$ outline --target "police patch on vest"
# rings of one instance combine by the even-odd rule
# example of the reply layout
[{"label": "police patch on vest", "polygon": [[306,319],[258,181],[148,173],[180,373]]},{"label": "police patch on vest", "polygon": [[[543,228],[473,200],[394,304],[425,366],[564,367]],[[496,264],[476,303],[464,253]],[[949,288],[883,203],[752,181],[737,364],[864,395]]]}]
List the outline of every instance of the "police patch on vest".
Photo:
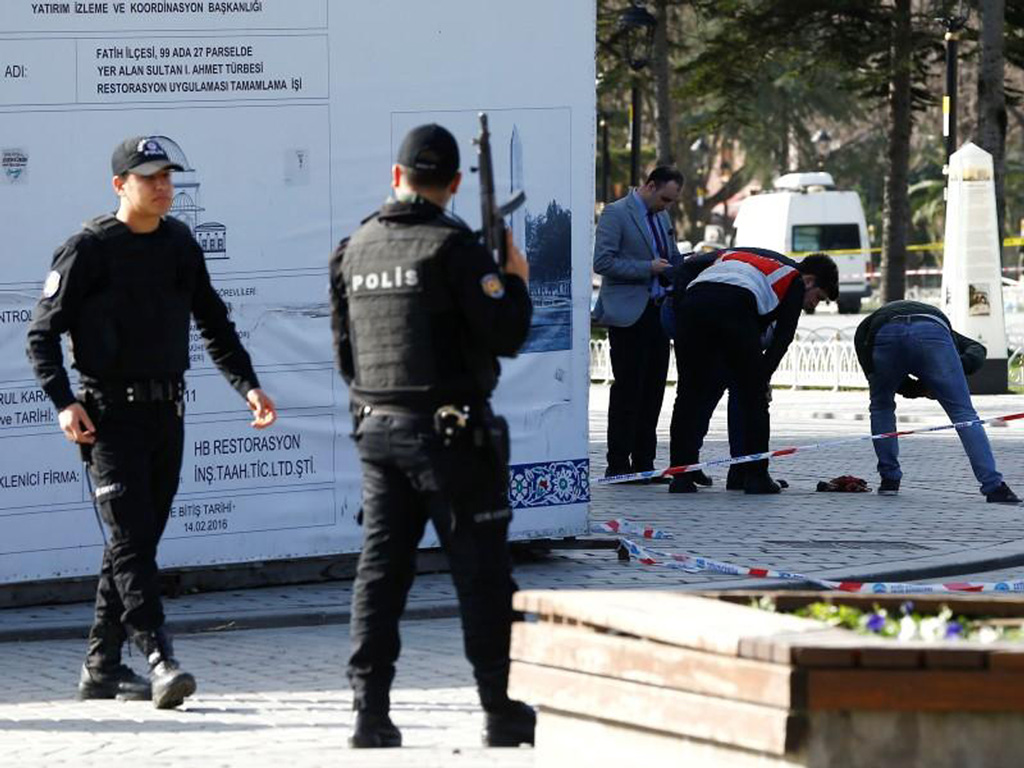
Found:
[{"label": "police patch on vest", "polygon": [[393,269],[363,274],[354,274],[351,279],[351,289],[353,293],[361,291],[377,291],[416,288],[419,284],[419,277],[416,269],[396,265]]},{"label": "police patch on vest", "polygon": [[484,293],[492,299],[501,299],[505,294],[505,289],[500,277],[495,273],[490,273],[481,278],[481,285]]},{"label": "police patch on vest", "polygon": [[53,297],[58,292],[61,281],[61,277],[60,273],[54,270],[47,275],[43,288],[43,297],[48,299]]}]

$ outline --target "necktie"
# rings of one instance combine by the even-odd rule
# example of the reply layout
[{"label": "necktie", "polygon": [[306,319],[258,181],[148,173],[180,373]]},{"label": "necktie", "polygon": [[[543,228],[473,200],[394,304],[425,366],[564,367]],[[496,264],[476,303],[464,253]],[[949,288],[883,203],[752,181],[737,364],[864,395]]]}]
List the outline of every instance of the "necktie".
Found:
[{"label": "necktie", "polygon": [[653,211],[647,211],[647,218],[653,234],[659,257],[664,260],[668,259],[667,248],[663,234],[661,233],[658,221]]},{"label": "necktie", "polygon": [[[653,211],[647,211],[647,218],[651,229],[658,254],[661,259],[667,260],[667,249],[655,215]],[[663,300],[666,294],[666,289],[656,275],[652,280],[651,287],[651,298],[657,305]]]}]

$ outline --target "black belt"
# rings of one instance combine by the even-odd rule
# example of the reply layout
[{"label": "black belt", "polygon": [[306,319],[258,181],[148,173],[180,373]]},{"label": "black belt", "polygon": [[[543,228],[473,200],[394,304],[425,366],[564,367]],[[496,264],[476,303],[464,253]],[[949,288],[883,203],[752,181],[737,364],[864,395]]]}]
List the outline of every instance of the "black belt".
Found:
[{"label": "black belt", "polygon": [[492,414],[488,405],[453,403],[440,406],[433,410],[417,409],[393,404],[379,405],[363,404],[352,402],[352,411],[358,420],[374,416],[394,418],[418,425],[428,425],[444,440],[446,447],[456,440],[470,428],[487,424]]},{"label": "black belt", "polygon": [[85,389],[98,395],[102,398],[131,403],[174,402],[180,403],[184,397],[184,381],[180,379],[142,379],[119,382],[85,383]]},{"label": "black belt", "polygon": [[916,314],[898,315],[891,318],[886,322],[901,322],[905,323],[920,322],[924,321],[936,323],[942,327],[948,330],[949,326],[940,317],[923,313],[914,313]]}]

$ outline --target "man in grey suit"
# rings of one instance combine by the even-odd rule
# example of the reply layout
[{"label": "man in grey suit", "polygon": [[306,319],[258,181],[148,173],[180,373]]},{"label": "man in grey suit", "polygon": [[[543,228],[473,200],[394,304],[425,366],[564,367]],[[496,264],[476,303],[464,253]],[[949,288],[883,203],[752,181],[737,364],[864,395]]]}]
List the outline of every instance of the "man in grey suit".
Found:
[{"label": "man in grey suit", "polygon": [[659,323],[659,307],[664,299],[671,265],[680,259],[673,227],[667,209],[676,203],[684,180],[683,175],[674,167],[658,166],[651,172],[642,186],[632,190],[624,197],[606,206],[597,225],[593,270],[604,278],[592,317],[595,323],[607,326],[614,381],[610,393],[607,440],[608,446],[606,476],[653,470],[657,442],[656,429],[665,390],[669,355],[669,341]]}]

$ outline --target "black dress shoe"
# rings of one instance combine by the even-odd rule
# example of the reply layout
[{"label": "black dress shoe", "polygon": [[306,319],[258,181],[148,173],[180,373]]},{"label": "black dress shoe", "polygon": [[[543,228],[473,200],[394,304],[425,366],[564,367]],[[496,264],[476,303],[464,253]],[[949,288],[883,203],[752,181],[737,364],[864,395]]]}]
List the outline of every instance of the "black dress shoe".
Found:
[{"label": "black dress shoe", "polygon": [[352,734],[349,738],[348,743],[350,748],[394,748],[401,747],[402,743],[401,733],[390,719],[389,714],[364,711],[358,711],[356,717],[355,727]]},{"label": "black dress shoe", "polygon": [[660,475],[650,479],[650,484],[657,484],[666,485],[672,483],[673,476],[669,475]]},{"label": "black dress shoe", "polygon": [[744,487],[744,493],[749,494],[763,495],[778,494],[781,492],[781,486],[773,480],[766,472],[762,474],[748,475],[745,480]]},{"label": "black dress shoe", "polygon": [[710,487],[713,485],[713,480],[705,474],[703,470],[696,470],[689,473],[687,473],[694,483],[699,486]]},{"label": "black dress shoe", "polygon": [[510,700],[499,709],[486,712],[485,726],[482,737],[484,747],[517,747],[523,744],[533,745],[535,740],[536,715],[533,709],[524,703],[516,700]]},{"label": "black dress shoe", "polygon": [[696,483],[686,474],[681,475],[677,475],[673,477],[668,489],[669,493],[677,494],[682,493],[696,493],[698,489]]},{"label": "black dress shoe", "polygon": [[745,468],[741,465],[731,465],[728,470],[726,481],[726,490],[731,491],[744,491],[746,473]]}]

